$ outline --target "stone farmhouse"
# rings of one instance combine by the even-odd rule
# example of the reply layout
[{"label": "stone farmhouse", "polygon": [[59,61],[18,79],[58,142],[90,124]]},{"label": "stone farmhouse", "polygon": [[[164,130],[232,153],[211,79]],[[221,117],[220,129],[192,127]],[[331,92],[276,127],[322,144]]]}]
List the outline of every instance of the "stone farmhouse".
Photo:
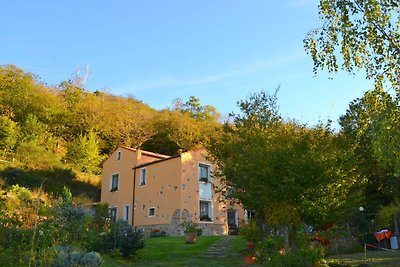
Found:
[{"label": "stone farmhouse", "polygon": [[244,219],[245,213],[242,207],[237,204],[231,204],[220,194],[216,192],[214,185],[218,186],[218,180],[212,178],[212,171],[215,166],[206,160],[206,150],[202,149],[182,153],[175,156],[169,156],[123,146],[119,146],[103,164],[103,169],[101,193],[101,202],[108,203],[111,220],[124,219],[137,229],[141,229],[147,234],[156,229],[173,236],[183,235],[183,231],[181,226],[184,221],[190,221],[197,224],[197,227],[202,229],[204,235],[226,235],[231,232],[237,231],[239,221]]}]

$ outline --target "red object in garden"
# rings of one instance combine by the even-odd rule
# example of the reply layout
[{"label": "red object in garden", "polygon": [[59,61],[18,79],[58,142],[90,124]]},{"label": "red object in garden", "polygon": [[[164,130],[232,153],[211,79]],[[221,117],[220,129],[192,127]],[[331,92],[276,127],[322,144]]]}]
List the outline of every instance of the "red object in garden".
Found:
[{"label": "red object in garden", "polygon": [[390,238],[392,235],[392,231],[389,230],[385,232],[385,237],[386,239],[390,239]]},{"label": "red object in garden", "polygon": [[195,242],[197,235],[197,233],[195,232],[186,232],[185,235],[185,239],[186,243],[190,243],[191,244]]},{"label": "red object in garden", "polygon": [[324,237],[318,236],[316,236],[311,239],[314,241],[316,241],[325,246],[329,244],[330,242],[329,240],[322,238]]},{"label": "red object in garden", "polygon": [[256,259],[255,255],[248,255],[244,256],[244,261],[245,265],[252,265],[256,263]]},{"label": "red object in garden", "polygon": [[379,242],[384,239],[389,239],[392,235],[392,231],[388,230],[382,230],[380,231],[375,233],[374,235],[377,241]]}]

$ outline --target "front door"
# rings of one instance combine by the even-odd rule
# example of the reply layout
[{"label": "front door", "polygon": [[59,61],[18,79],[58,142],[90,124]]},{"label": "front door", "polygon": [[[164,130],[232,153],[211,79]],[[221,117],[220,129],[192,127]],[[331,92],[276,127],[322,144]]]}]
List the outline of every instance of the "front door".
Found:
[{"label": "front door", "polygon": [[237,215],[237,211],[234,209],[229,209],[228,212],[228,222],[229,234],[233,235],[237,235],[238,233],[238,226]]}]

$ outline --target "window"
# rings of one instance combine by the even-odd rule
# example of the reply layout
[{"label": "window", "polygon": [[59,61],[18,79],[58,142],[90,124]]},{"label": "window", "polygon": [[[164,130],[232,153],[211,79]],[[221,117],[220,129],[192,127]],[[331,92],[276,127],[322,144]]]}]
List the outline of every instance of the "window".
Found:
[{"label": "window", "polygon": [[119,180],[119,174],[114,174],[111,176],[110,187],[110,192],[116,191],[118,190]]},{"label": "window", "polygon": [[128,221],[129,220],[130,210],[130,206],[128,205],[124,205],[124,220]]},{"label": "window", "polygon": [[117,207],[111,207],[113,208],[109,208],[109,215],[111,222],[116,222],[117,216]]},{"label": "window", "polygon": [[147,169],[145,168],[141,168],[140,171],[140,184],[141,186],[146,185],[147,179]]},{"label": "window", "polygon": [[210,178],[210,166],[208,165],[203,164],[199,164],[199,181],[204,182],[206,183],[211,181]]},{"label": "window", "polygon": [[200,201],[200,221],[212,221],[211,202],[209,201]]},{"label": "window", "polygon": [[226,198],[231,199],[229,198],[233,198],[234,190],[231,186],[228,186],[226,189]]},{"label": "window", "polygon": [[121,159],[121,151],[118,151],[116,157],[116,159],[117,161]]},{"label": "window", "polygon": [[154,216],[155,214],[155,208],[153,207],[154,208],[149,208],[148,216]]}]

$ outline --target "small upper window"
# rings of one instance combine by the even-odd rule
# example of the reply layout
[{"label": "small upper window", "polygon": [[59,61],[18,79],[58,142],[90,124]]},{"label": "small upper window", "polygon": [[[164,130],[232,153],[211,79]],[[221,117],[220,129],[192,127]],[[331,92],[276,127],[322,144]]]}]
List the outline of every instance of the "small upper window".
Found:
[{"label": "small upper window", "polygon": [[199,164],[199,181],[204,182],[206,183],[211,181],[210,176],[210,166],[208,165],[203,164]]},{"label": "small upper window", "polygon": [[117,161],[121,159],[121,151],[117,151],[116,159]]},{"label": "small upper window", "polygon": [[147,169],[145,168],[141,168],[140,171],[140,184],[141,186],[146,185],[147,181]]},{"label": "small upper window", "polygon": [[116,191],[118,190],[119,180],[119,174],[114,174],[111,176],[110,189],[111,192]]},{"label": "small upper window", "polygon": [[148,216],[154,216],[155,214],[155,208],[149,208]]}]

